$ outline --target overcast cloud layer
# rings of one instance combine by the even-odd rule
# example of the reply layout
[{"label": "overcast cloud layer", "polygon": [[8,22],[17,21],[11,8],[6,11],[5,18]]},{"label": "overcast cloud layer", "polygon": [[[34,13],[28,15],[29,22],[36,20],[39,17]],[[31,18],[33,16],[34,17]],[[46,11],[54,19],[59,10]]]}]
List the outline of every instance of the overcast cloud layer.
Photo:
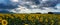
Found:
[{"label": "overcast cloud layer", "polygon": [[3,9],[1,10],[5,9],[9,11],[9,12],[18,13],[34,13],[38,12],[42,13],[55,12],[60,12],[60,0],[0,0],[0,9]]}]

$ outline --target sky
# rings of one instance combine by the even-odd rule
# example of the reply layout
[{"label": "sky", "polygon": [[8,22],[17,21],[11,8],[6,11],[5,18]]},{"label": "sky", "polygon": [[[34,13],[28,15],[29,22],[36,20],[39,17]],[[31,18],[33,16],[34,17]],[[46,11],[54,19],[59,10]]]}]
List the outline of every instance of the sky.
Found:
[{"label": "sky", "polygon": [[11,12],[16,13],[38,13],[36,12],[42,13],[55,12],[60,12],[60,0],[0,0],[0,12],[3,11]]}]

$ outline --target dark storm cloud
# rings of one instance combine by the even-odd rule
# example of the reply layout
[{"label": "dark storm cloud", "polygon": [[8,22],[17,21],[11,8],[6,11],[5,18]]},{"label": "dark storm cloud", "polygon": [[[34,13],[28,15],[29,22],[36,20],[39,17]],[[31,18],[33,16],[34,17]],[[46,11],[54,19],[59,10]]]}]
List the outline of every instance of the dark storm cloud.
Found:
[{"label": "dark storm cloud", "polygon": [[57,2],[58,1],[48,1],[44,3],[41,3],[41,6],[44,7],[52,7],[56,6]]},{"label": "dark storm cloud", "polygon": [[40,4],[40,1],[42,0],[32,0],[32,3],[33,1],[36,5]]},{"label": "dark storm cloud", "polygon": [[[60,0],[50,0],[46,1],[40,0],[27,0],[25,1],[30,1],[35,5],[40,5],[42,7],[55,7],[56,5],[56,4],[60,3]],[[9,0],[5,0],[6,3],[5,4],[3,3],[4,4],[0,3],[0,8],[4,8],[5,10],[5,8],[12,9],[13,7],[13,9],[18,7],[19,4],[17,4],[21,2],[16,3],[12,2]],[[31,6],[29,4],[25,4],[22,6],[25,6],[29,8]],[[25,0],[21,1],[23,2]],[[42,3],[41,4],[41,2],[42,2]],[[14,6],[14,4],[15,4],[15,5]]]},{"label": "dark storm cloud", "polygon": [[[28,9],[32,9],[36,8],[37,9],[45,10],[45,8],[50,9],[50,8],[54,10],[54,9],[58,9],[54,7],[59,3],[60,3],[60,0],[19,0],[18,2],[14,2],[14,0],[9,1],[11,0],[5,0],[5,2],[2,1],[3,3],[0,2],[0,9],[14,9],[21,8],[18,6],[20,6],[24,7]],[[49,9],[49,11],[50,11],[50,10]],[[19,10],[19,12],[20,12],[20,11]],[[46,10],[46,12],[47,12],[47,11]]]},{"label": "dark storm cloud", "polygon": [[12,9],[17,8],[17,5],[12,6],[14,5],[8,5],[0,4],[0,9]]}]

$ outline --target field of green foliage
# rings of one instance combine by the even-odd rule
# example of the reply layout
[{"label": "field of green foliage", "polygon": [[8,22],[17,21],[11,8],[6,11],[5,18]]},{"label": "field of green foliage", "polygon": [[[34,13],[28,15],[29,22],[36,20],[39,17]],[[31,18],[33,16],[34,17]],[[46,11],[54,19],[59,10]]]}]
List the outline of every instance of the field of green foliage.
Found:
[{"label": "field of green foliage", "polygon": [[60,25],[60,15],[58,14],[0,14],[0,25]]}]

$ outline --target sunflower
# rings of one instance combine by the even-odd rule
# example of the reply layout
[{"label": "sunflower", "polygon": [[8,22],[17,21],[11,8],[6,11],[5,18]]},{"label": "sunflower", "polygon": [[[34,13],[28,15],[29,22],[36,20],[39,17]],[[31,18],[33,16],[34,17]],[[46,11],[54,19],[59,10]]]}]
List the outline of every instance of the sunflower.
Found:
[{"label": "sunflower", "polygon": [[9,23],[5,20],[2,20],[2,25],[7,25]]},{"label": "sunflower", "polygon": [[0,16],[0,24],[2,22],[2,18]]},{"label": "sunflower", "polygon": [[39,18],[39,21],[42,22],[43,22],[43,17]]},{"label": "sunflower", "polygon": [[51,25],[53,25],[54,24],[54,20],[51,20]]},{"label": "sunflower", "polygon": [[24,25],[29,25],[27,24],[26,24]]},{"label": "sunflower", "polygon": [[48,19],[46,17],[45,22],[48,22]]}]

